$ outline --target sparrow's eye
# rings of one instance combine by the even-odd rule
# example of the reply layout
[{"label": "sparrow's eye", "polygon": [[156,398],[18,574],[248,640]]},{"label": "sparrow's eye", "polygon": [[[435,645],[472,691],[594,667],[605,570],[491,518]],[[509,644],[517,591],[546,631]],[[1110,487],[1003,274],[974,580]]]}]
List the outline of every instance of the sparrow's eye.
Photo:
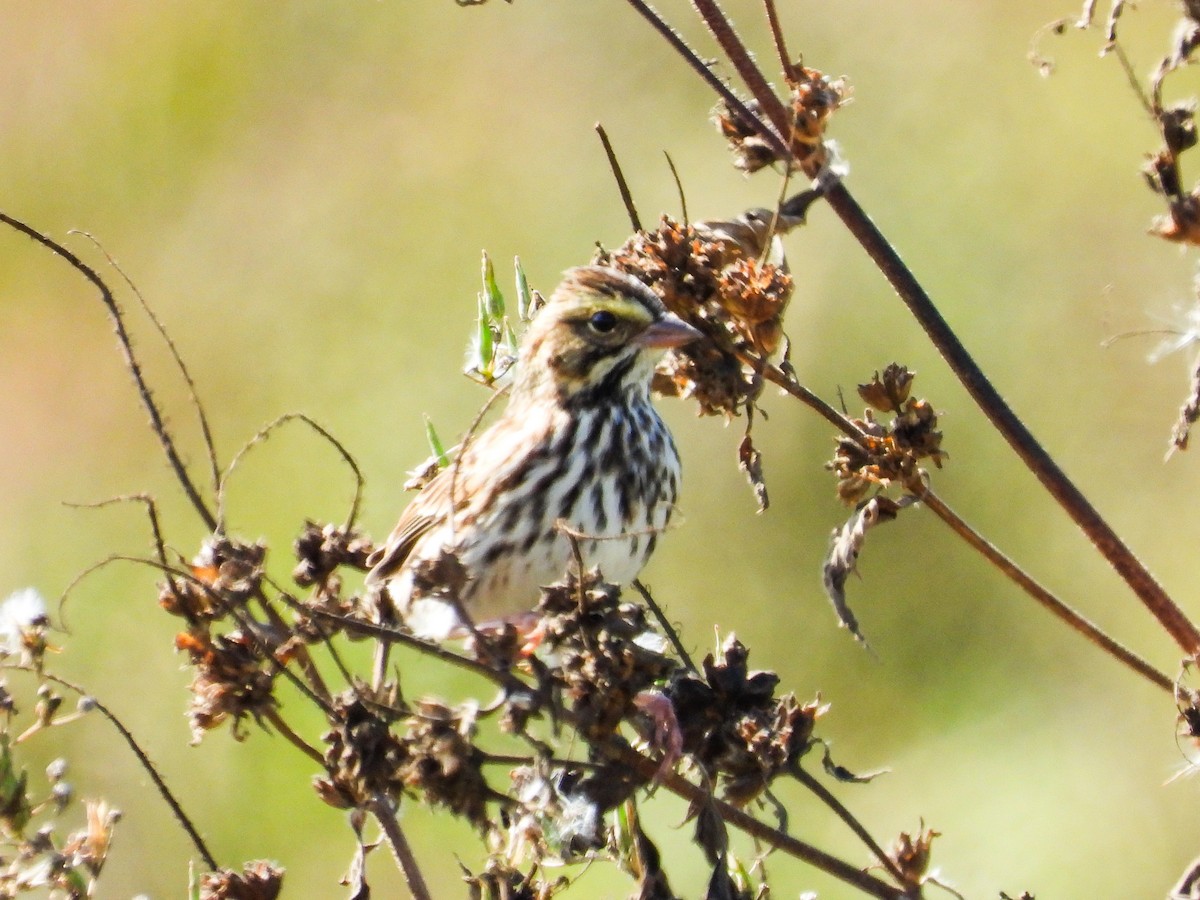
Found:
[{"label": "sparrow's eye", "polygon": [[617,315],[607,310],[599,310],[591,315],[588,321],[589,327],[594,331],[601,334],[606,334],[612,331],[618,323]]}]

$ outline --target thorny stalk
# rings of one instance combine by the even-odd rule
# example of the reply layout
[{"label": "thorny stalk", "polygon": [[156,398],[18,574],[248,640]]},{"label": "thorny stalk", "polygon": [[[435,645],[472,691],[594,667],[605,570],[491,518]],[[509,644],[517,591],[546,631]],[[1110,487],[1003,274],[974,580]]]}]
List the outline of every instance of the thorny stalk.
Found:
[{"label": "thorny stalk", "polygon": [[[1188,657],[1200,655],[1200,632],[1056,462],[1048,454],[984,374],[901,258],[840,180],[823,179],[822,186],[826,200],[904,302],[968,393],[1026,466],[1079,527]],[[749,120],[764,139],[775,146],[780,134],[787,134],[787,112],[772,91],[730,21],[714,0],[694,0],[694,5],[771,124],[751,112]],[[797,157],[809,178],[822,176],[820,156],[808,153]],[[709,69],[678,37],[670,41],[696,71]],[[675,34],[665,23],[655,26],[662,34]],[[641,12],[645,7],[639,0],[627,0]],[[789,147],[783,158],[797,159]],[[721,97],[727,97],[730,92],[722,86]],[[750,112],[743,103],[737,112]],[[711,85],[715,79],[704,77]]]},{"label": "thorny stalk", "polygon": [[157,405],[154,401],[140,364],[133,352],[131,339],[125,325],[123,316],[112,292],[95,271],[62,245],[18,220],[0,211],[0,220],[48,249],[66,261],[96,287],[113,323],[125,364],[134,379],[142,403],[150,417],[152,429],[157,436],[174,474],[198,515],[210,530],[215,530],[217,523],[216,518],[197,489],[179,453]]}]

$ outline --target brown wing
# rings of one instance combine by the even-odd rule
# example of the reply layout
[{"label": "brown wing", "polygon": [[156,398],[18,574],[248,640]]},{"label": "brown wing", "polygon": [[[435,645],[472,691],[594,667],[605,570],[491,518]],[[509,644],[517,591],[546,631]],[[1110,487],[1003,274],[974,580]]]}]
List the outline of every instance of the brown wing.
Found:
[{"label": "brown wing", "polygon": [[383,546],[375,550],[368,558],[367,563],[372,567],[365,578],[368,586],[384,582],[401,568],[422,536],[442,523],[449,514],[450,469],[445,469],[429,482],[403,512],[400,519]]}]

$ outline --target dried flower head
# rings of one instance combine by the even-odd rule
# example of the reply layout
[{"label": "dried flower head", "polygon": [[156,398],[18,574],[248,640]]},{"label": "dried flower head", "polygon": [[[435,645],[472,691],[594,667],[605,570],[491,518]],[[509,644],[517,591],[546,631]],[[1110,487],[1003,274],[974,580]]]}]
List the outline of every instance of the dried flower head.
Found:
[{"label": "dried flower head", "polygon": [[426,699],[408,720],[408,729],[403,741],[404,755],[397,773],[405,788],[419,791],[428,802],[448,807],[455,814],[463,816],[478,828],[486,829],[489,823],[486,807],[487,801],[496,797],[484,778],[482,770],[485,755],[473,744],[476,710],[470,706],[452,708],[438,701]]},{"label": "dried flower head", "polygon": [[307,519],[304,528],[293,544],[298,563],[293,573],[293,579],[302,587],[325,584],[339,567],[346,566],[363,571],[367,569],[366,560],[373,550],[372,541],[354,529],[348,529],[332,524],[319,525]]},{"label": "dried flower head", "polygon": [[[545,880],[536,869],[526,874],[506,862],[491,857],[481,873],[473,873],[460,863],[463,873],[463,881],[467,884],[469,900],[548,900],[569,886],[567,878]],[[482,0],[456,0],[461,4],[468,2],[482,2]]]},{"label": "dried flower head", "polygon": [[345,691],[334,698],[330,717],[334,724],[323,736],[326,747],[324,755],[326,775],[314,778],[314,786],[323,801],[337,809],[364,808],[376,797],[385,797],[396,803],[405,784],[399,770],[408,758],[405,743],[392,732],[390,719],[381,713],[391,705],[387,703],[365,703],[357,691]]},{"label": "dried flower head", "polygon": [[237,629],[226,635],[213,635],[207,626],[196,626],[176,636],[176,649],[187,653],[195,670],[190,688],[192,699],[188,714],[192,729],[193,742],[199,742],[206,731],[216,728],[227,718],[233,719],[232,733],[236,739],[243,739],[240,724],[247,715],[257,719],[276,704],[273,695],[274,673],[264,659],[257,641]]},{"label": "dried flower head", "polygon": [[617,586],[602,582],[594,569],[579,583],[573,576],[545,589],[538,609],[546,649],[556,662],[552,676],[562,684],[582,734],[587,740],[600,741],[611,735],[624,720],[636,712],[635,699],[640,692],[667,677],[674,668],[674,661],[662,653],[662,638],[649,626],[643,606],[622,602]]},{"label": "dried flower head", "polygon": [[668,309],[701,330],[709,338],[667,353],[653,385],[661,393],[696,398],[702,414],[736,415],[744,405],[755,401],[763,385],[753,365],[742,360],[764,360],[779,347],[782,337],[782,318],[794,287],[779,250],[778,263],[761,260],[774,245],[775,232],[794,225],[793,219],[778,220],[767,211],[753,210],[736,220],[685,225],[664,216],[657,231],[637,233],[615,252],[600,251],[595,262],[630,273],[655,289]]},{"label": "dried flower head", "polygon": [[39,667],[48,647],[46,637],[50,624],[44,599],[36,589],[31,587],[16,591],[8,596],[0,605],[0,654],[18,657],[21,665]]},{"label": "dried flower head", "polygon": [[913,886],[920,886],[930,879],[929,869],[931,858],[931,849],[932,841],[941,834],[926,826],[922,820],[918,831],[914,836],[902,831],[890,850],[889,855],[902,875],[906,884]]},{"label": "dried flower head", "polygon": [[170,614],[180,616],[191,624],[221,619],[233,609],[242,605],[259,589],[263,577],[266,548],[262,542],[249,544],[221,535],[213,535],[204,541],[199,552],[190,565],[191,578],[170,578],[160,586],[159,605]]},{"label": "dried flower head", "polygon": [[666,691],[672,701],[683,737],[683,749],[712,777],[720,777],[727,800],[738,805],[746,804],[769,785],[774,778],[794,764],[810,748],[815,721],[828,708],[815,701],[801,706],[790,693],[778,699],[773,695],[780,678],[773,672],[748,670],[748,651],[732,634],[724,643],[719,661],[711,653],[703,662],[703,677],[688,672],[677,676]]},{"label": "dried flower head", "polygon": [[[750,175],[781,160],[780,155],[774,146],[760,134],[757,126],[741,110],[722,101],[713,109],[712,120],[728,144],[734,159],[735,167]],[[749,100],[745,102],[745,109],[756,116],[760,110],[757,101]]]},{"label": "dried flower head", "polygon": [[894,413],[891,422],[885,425],[877,421],[871,409],[866,410],[863,418],[853,420],[865,437],[862,441],[846,436],[838,438],[834,459],[826,465],[837,477],[839,498],[849,504],[858,504],[872,489],[885,489],[896,483],[911,493],[921,493],[924,474],[918,462],[929,458],[939,469],[946,454],[941,448],[942,433],[937,430],[937,414],[928,401],[910,398],[910,391],[915,374],[903,366],[892,364],[866,384],[859,385],[859,395],[878,411]]},{"label": "dried flower head", "polygon": [[245,864],[241,873],[227,869],[205,874],[200,879],[200,900],[275,900],[280,894],[284,872],[283,868],[269,861],[254,861]]},{"label": "dried flower head", "polygon": [[[828,163],[825,135],[830,117],[836,110],[849,101],[851,92],[844,79],[831,79],[817,69],[794,64],[785,74],[789,89],[788,107],[791,119],[782,142],[789,147],[793,166],[813,175]],[[756,100],[744,102],[745,112],[723,102],[714,109],[713,120],[733,153],[735,166],[748,174],[782,161],[781,153],[774,143],[763,137],[759,126],[745,114],[762,119],[761,108]]]}]

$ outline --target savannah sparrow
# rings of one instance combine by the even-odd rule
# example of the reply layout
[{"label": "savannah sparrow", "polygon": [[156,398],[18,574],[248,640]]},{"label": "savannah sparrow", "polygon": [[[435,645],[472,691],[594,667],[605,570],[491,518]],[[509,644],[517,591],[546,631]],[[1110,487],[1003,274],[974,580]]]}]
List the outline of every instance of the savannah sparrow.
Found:
[{"label": "savannah sparrow", "polygon": [[[598,566],[606,580],[622,584],[635,578],[653,551],[658,533],[669,521],[680,481],[680,462],[672,436],[650,402],[649,386],[655,365],[665,351],[700,338],[700,332],[667,310],[654,292],[635,278],[608,268],[590,266],[571,269],[523,335],[507,410],[489,429],[467,441],[458,459],[429,482],[409,505],[384,546],[371,557],[367,585],[384,585],[415,634],[441,639],[464,625],[460,610],[504,616],[533,609],[541,587],[561,579],[573,564],[573,550],[561,523],[576,535],[585,567]],[[455,587],[457,607],[429,588],[420,572],[434,566],[446,551],[457,559],[466,581]]]}]

